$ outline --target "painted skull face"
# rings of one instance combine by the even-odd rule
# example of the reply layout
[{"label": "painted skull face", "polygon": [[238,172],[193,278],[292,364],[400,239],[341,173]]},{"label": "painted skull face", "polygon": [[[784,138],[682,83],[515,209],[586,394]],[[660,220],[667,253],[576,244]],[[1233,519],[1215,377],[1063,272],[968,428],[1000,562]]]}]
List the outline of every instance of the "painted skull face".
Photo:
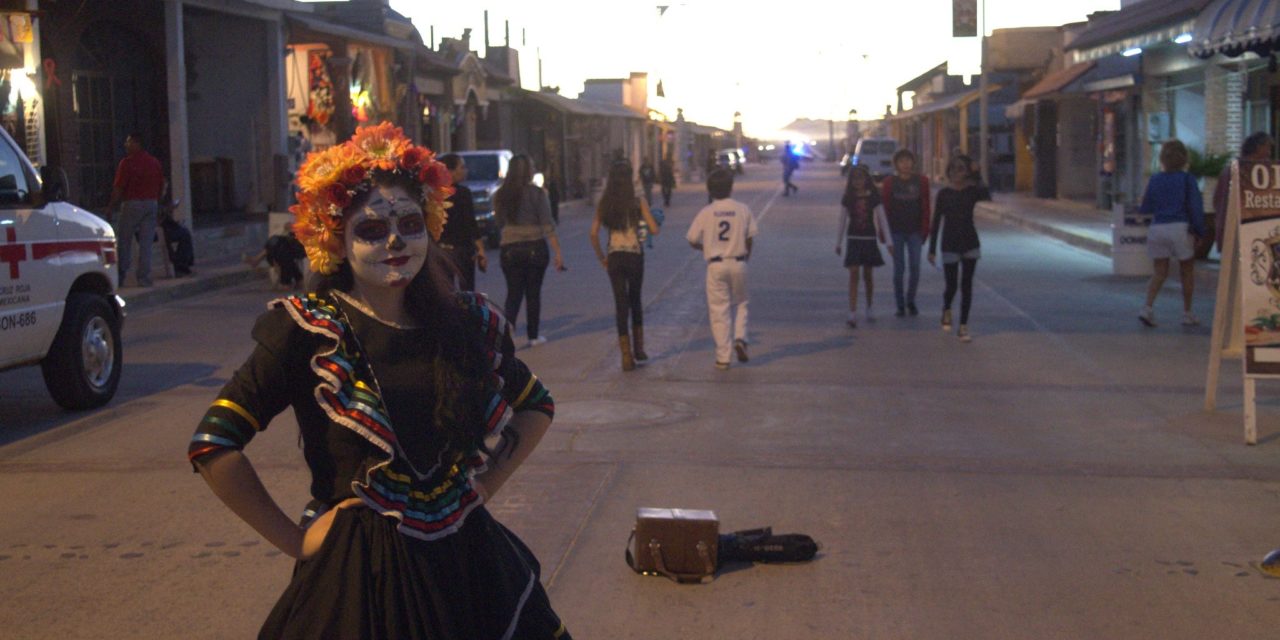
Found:
[{"label": "painted skull face", "polygon": [[346,222],[345,244],[346,256],[352,268],[355,278],[363,287],[405,287],[424,266],[430,242],[423,209],[402,186],[375,186],[364,206],[350,214]]}]

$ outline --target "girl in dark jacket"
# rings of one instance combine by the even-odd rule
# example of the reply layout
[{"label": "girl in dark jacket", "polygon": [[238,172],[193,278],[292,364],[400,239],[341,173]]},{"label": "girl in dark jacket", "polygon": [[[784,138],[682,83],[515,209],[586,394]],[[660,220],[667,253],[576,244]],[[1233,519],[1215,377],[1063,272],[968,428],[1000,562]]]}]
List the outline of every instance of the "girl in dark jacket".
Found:
[{"label": "girl in dark jacket", "polygon": [[972,340],[967,326],[972,299],[973,278],[977,262],[981,255],[979,238],[974,222],[974,209],[978,201],[990,200],[990,193],[971,172],[972,161],[966,155],[957,155],[948,163],[947,174],[949,184],[938,192],[931,229],[928,259],[931,265],[936,265],[937,248],[940,234],[946,285],[941,323],[942,330],[950,332],[952,328],[952,303],[958,287],[961,294],[961,313],[957,334],[962,343]]}]

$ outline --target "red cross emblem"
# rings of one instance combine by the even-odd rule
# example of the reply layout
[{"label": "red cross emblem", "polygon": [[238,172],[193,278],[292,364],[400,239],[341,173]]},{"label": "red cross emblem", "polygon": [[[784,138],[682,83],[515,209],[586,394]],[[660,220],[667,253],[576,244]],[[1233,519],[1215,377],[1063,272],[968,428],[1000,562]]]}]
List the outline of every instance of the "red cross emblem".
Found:
[{"label": "red cross emblem", "polygon": [[11,226],[5,228],[6,234],[6,244],[0,244],[0,263],[9,263],[9,276],[11,280],[16,280],[20,277],[19,263],[28,260],[27,247],[25,244],[17,244],[16,233],[16,229]]}]

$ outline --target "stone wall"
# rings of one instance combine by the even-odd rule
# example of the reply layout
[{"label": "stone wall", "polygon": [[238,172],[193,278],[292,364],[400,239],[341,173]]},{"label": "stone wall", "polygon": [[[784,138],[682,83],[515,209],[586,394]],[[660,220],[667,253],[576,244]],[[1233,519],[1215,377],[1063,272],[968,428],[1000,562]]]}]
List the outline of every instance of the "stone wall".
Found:
[{"label": "stone wall", "polygon": [[1205,152],[1216,154],[1236,154],[1243,140],[1243,96],[1245,88],[1245,75],[1237,70],[1210,63],[1205,70],[1206,97],[1205,138]]}]

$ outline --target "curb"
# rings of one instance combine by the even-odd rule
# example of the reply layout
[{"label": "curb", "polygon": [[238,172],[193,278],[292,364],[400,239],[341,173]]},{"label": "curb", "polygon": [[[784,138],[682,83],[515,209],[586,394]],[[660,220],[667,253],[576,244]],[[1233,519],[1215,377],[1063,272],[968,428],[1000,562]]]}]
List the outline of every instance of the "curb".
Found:
[{"label": "curb", "polygon": [[191,297],[207,292],[266,278],[266,274],[246,268],[237,268],[202,277],[183,280],[177,284],[166,286],[158,286],[148,289],[136,289],[118,293],[125,300],[127,311],[136,311],[148,309],[168,302]]},{"label": "curb", "polygon": [[1070,232],[1055,226],[995,208],[984,203],[979,203],[975,210],[975,215],[987,220],[1019,227],[1045,235],[1075,247],[1095,253],[1105,257],[1111,257],[1112,243]]}]

